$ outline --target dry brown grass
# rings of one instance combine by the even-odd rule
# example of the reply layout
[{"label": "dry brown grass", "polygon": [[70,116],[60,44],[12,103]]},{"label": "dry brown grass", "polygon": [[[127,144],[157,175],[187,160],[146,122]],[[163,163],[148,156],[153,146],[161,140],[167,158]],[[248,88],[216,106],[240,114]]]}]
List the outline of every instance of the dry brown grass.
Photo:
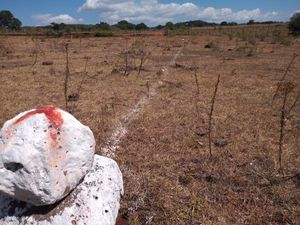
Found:
[{"label": "dry brown grass", "polygon": [[[180,47],[181,39],[186,37],[145,37],[145,52],[151,52],[143,71],[139,76],[137,70],[132,70],[128,76],[123,76],[124,71],[114,70],[120,63],[120,55],[124,47],[124,40],[120,38],[93,38],[73,39],[69,44],[69,78],[68,94],[76,93],[81,84],[80,99],[69,103],[73,113],[80,121],[92,128],[96,138],[99,155],[116,121],[129,110],[142,96],[147,95],[153,84],[161,78],[162,82],[158,89],[156,95],[151,97],[138,116],[128,125],[127,134],[121,141],[116,157],[124,176],[125,186],[125,195],[121,203],[120,215],[124,224],[203,224],[207,225],[236,224],[299,224],[300,218],[300,155],[300,106],[297,102],[285,120],[282,159],[285,176],[278,176],[278,142],[281,102],[276,100],[271,108],[270,101],[291,57],[291,52],[300,52],[300,45],[295,42],[290,46],[260,42],[256,43],[257,53],[250,57],[237,50],[240,46],[244,46],[246,42],[233,40],[219,36],[190,37],[181,55],[175,62],[182,67],[170,67],[168,73],[162,73],[162,68],[169,63]],[[38,57],[36,65],[32,67],[35,56],[32,52],[36,49],[36,44],[26,37],[10,37],[9,44],[10,51],[0,56],[0,100],[1,104],[0,119],[1,124],[21,111],[47,104],[51,104],[64,108],[64,82],[66,63],[64,44],[66,40],[53,38],[49,39],[37,40],[44,58]],[[213,145],[214,154],[210,160],[207,154],[208,146],[205,136],[199,135],[199,131],[207,130],[212,91],[218,74],[222,74],[222,83],[218,90],[218,101],[214,108],[213,133],[212,140],[226,139],[229,144],[221,148]],[[300,62],[298,57],[291,66],[287,80],[297,86],[285,101],[288,106],[294,105],[300,83],[299,76]],[[198,109],[195,112],[195,84],[194,67],[203,68],[197,75],[199,92]],[[219,44],[218,53],[203,46],[211,41]],[[131,37],[128,41],[128,47],[137,41]],[[53,65],[42,65],[42,61],[53,61]],[[89,57],[88,64],[85,70],[87,57]]]}]

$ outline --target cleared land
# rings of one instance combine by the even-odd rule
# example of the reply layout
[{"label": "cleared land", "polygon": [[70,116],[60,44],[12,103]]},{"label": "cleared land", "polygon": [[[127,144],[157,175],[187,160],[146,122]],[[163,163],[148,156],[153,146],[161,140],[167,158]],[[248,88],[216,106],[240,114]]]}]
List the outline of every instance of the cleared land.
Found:
[{"label": "cleared land", "polygon": [[[0,37],[0,121],[1,125],[19,112],[40,106],[50,104],[65,108],[64,85],[66,69],[66,57],[65,44],[69,45],[69,59],[70,79],[68,83],[69,110],[77,118],[92,129],[96,138],[98,153],[103,154],[103,148],[115,144],[114,159],[118,162],[124,175],[125,195],[121,204],[119,224],[215,224],[300,224],[300,99],[285,118],[282,159],[283,173],[278,173],[278,155],[280,131],[280,120],[284,96],[281,90],[271,105],[272,98],[282,77],[293,57],[293,53],[300,52],[300,43],[297,38],[287,37],[281,43],[259,39],[246,40],[232,36],[205,34],[201,36],[80,38],[68,39],[60,38]],[[286,111],[293,105],[300,89],[300,57],[296,57],[285,78],[293,87],[289,91],[286,104]],[[209,158],[207,130],[211,101],[217,78],[220,73],[221,79],[216,97],[212,127],[212,141],[226,146],[220,147],[213,144],[212,158]],[[124,134],[117,143],[108,142],[120,124],[125,129]],[[141,58],[144,53],[147,58],[139,75],[138,72]],[[132,111],[141,98],[145,100],[136,111]],[[127,57],[128,75],[124,76]],[[196,84],[195,73],[198,81],[198,88]]]}]

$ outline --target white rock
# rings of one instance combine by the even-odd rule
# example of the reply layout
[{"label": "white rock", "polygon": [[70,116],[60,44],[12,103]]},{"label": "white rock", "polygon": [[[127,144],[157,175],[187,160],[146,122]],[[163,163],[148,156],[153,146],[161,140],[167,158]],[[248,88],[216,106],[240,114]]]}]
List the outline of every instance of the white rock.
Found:
[{"label": "white rock", "polygon": [[35,205],[45,205],[52,204],[60,200],[68,194],[76,187],[92,166],[95,148],[95,142],[93,134],[89,128],[83,125],[70,114],[60,109],[50,106],[32,110],[19,114],[14,118],[6,122],[0,132],[0,192],[19,200],[31,203]]},{"label": "white rock", "polygon": [[79,184],[74,191],[58,204],[51,206],[33,206],[27,203],[22,204],[19,202],[7,197],[0,195],[0,225],[83,225],[115,225],[119,207],[120,198],[123,193],[123,186],[122,175],[116,162],[111,159],[95,155],[93,167],[85,177],[82,183]]}]

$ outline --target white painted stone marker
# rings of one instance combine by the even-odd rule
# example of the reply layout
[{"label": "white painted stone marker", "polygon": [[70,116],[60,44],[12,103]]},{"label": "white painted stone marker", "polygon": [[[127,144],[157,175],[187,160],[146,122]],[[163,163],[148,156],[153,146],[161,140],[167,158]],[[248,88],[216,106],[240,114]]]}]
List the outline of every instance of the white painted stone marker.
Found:
[{"label": "white painted stone marker", "polygon": [[83,125],[70,114],[53,106],[48,106],[32,110],[19,114],[14,118],[6,122],[0,132],[0,192],[4,193],[16,199],[37,205],[47,205],[52,204],[60,200],[68,194],[74,189],[91,168],[93,161],[95,149],[95,140],[92,132],[88,127]]}]

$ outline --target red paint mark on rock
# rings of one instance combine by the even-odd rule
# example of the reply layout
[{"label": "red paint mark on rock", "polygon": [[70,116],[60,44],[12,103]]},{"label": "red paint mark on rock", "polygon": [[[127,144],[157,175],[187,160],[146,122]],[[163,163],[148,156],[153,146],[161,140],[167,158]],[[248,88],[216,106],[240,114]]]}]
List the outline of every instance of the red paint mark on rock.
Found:
[{"label": "red paint mark on rock", "polygon": [[49,121],[51,125],[56,131],[50,131],[50,136],[55,142],[57,138],[57,132],[59,132],[63,123],[63,119],[61,113],[58,111],[56,110],[59,109],[53,106],[45,106],[40,108],[39,108],[29,112],[17,119],[14,123],[14,125],[18,124],[32,116],[38,114],[44,114],[47,118]]},{"label": "red paint mark on rock", "polygon": [[57,137],[57,132],[55,131],[50,131],[50,136],[52,140],[56,141]]}]

